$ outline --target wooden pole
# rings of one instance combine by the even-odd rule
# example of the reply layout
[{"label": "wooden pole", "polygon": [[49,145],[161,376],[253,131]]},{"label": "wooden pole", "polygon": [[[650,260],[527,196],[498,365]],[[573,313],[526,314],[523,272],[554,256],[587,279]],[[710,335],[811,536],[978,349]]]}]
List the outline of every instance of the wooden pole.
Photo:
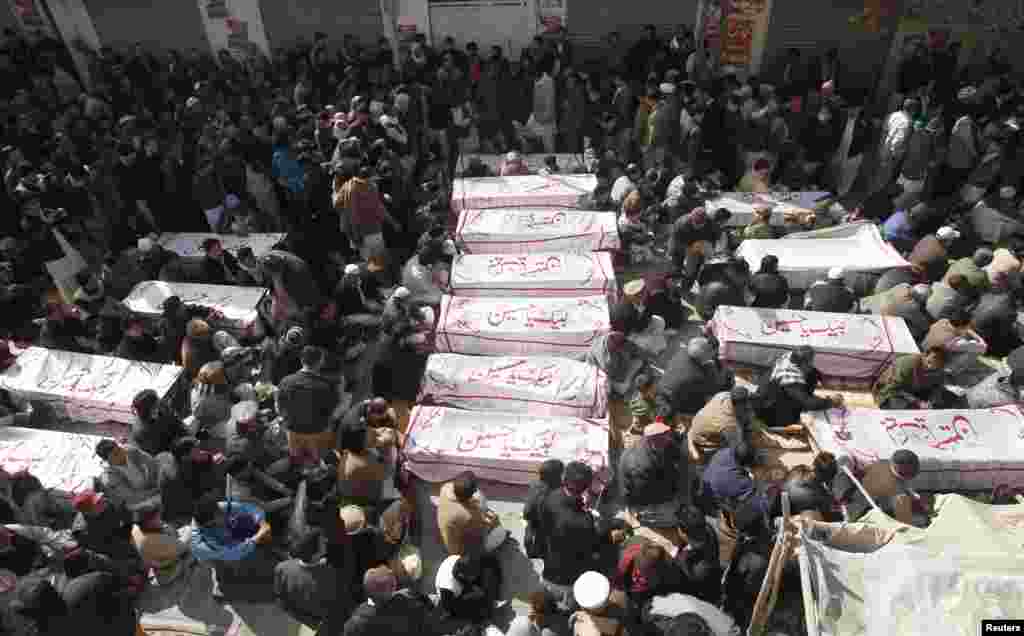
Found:
[{"label": "wooden pole", "polygon": [[814,601],[811,584],[809,559],[805,550],[803,531],[797,533],[798,543],[797,550],[801,579],[801,585],[804,613],[808,636],[820,636],[820,627],[817,612],[817,607]]}]

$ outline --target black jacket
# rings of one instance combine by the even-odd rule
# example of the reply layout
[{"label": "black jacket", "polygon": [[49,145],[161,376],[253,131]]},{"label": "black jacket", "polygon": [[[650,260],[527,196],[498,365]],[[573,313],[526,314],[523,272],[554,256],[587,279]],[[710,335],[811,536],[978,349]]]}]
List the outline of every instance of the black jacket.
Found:
[{"label": "black jacket", "polygon": [[779,308],[784,307],[789,303],[790,290],[788,282],[784,277],[777,273],[770,273],[760,272],[753,275],[749,284],[749,288],[753,295],[753,299],[750,306],[757,308]]},{"label": "black jacket", "polygon": [[574,498],[566,494],[562,488],[552,492],[545,498],[542,511],[542,531],[547,540],[544,558],[544,579],[557,585],[572,585],[581,574],[594,568],[595,556],[601,546],[594,519],[589,512],[580,509]]},{"label": "black jacket", "polygon": [[731,388],[734,379],[731,375],[722,373],[720,368],[716,366],[714,371],[701,368],[688,354],[685,348],[681,348],[671,359],[658,385],[656,400],[657,416],[670,417],[678,414],[695,415],[715,393]]},{"label": "black jacket", "polygon": [[401,590],[386,602],[373,605],[366,603],[360,605],[344,623],[342,628],[337,628],[337,622],[332,618],[326,628],[321,630],[320,636],[373,636],[396,635],[440,636],[444,633],[436,614],[428,599],[407,590]]},{"label": "black jacket", "polygon": [[339,396],[336,384],[317,374],[304,369],[283,378],[279,385],[278,399],[281,412],[288,430],[296,433],[309,434],[323,432],[331,426],[335,410],[339,402]]},{"label": "black jacket", "polygon": [[688,455],[677,441],[664,450],[656,450],[644,441],[624,451],[619,463],[619,475],[622,493],[627,505],[633,508],[664,503],[679,497],[688,484]]},{"label": "black jacket", "polygon": [[829,281],[813,284],[806,292],[809,302],[808,309],[821,312],[848,313],[852,310],[856,301],[856,297],[843,281]]}]

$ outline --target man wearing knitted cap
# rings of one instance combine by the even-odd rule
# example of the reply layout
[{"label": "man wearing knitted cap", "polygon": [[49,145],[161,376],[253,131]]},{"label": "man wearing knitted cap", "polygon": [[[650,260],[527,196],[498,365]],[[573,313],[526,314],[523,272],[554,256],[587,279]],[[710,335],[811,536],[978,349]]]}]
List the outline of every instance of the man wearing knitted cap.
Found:
[{"label": "man wearing knitted cap", "polygon": [[721,366],[718,359],[717,345],[707,338],[698,337],[691,340],[674,355],[668,364],[659,384],[656,398],[657,414],[668,422],[678,421],[679,417],[694,416],[712,396],[720,391],[731,389],[735,381],[733,374]]},{"label": "man wearing knitted cap", "polygon": [[[901,449],[894,452],[890,459],[879,460],[867,466],[858,478],[865,491],[883,511],[902,523],[910,525],[913,520],[913,503],[920,500],[920,496],[912,489],[911,483],[920,471],[920,461],[915,453],[906,449]],[[844,472],[840,472],[836,479],[833,491],[838,499],[846,505],[848,519],[856,520],[872,508],[861,491]]]},{"label": "man wearing knitted cap", "polygon": [[840,267],[834,267],[828,270],[827,279],[814,282],[807,291],[805,297],[804,308],[813,311],[840,313],[855,313],[858,304],[857,297],[854,293],[846,284],[844,279],[845,273],[844,269]]}]

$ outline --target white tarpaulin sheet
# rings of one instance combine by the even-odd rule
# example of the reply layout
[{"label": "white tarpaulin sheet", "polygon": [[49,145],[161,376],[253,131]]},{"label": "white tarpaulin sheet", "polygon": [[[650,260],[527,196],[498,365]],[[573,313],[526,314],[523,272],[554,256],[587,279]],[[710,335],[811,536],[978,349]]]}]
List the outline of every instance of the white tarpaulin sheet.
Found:
[{"label": "white tarpaulin sheet", "polygon": [[604,372],[589,364],[558,357],[504,357],[472,356],[439,353],[429,356],[417,402],[478,411],[499,411],[532,415],[601,418],[607,415],[607,378]]},{"label": "white tarpaulin sheet", "polygon": [[200,256],[204,255],[201,245],[206,239],[213,238],[221,241],[224,249],[234,254],[242,247],[250,247],[257,259],[270,251],[286,237],[284,233],[251,234],[247,236],[225,235],[209,233],[168,233],[160,235],[158,242],[161,246],[182,256]]},{"label": "white tarpaulin sheet", "polygon": [[459,178],[454,180],[451,204],[453,212],[465,210],[523,206],[538,207],[552,206],[566,208],[576,208],[581,198],[591,194],[596,189],[597,181],[596,175],[586,174],[565,175],[557,174],[501,177],[469,178]]},{"label": "white tarpaulin sheet", "polygon": [[122,302],[132,311],[148,318],[157,319],[162,315],[162,305],[170,296],[177,296],[186,304],[199,305],[216,309],[224,318],[212,325],[216,328],[222,328],[239,333],[258,318],[258,306],[265,293],[264,288],[155,281],[145,281],[138,284]]},{"label": "white tarpaulin sheet", "polygon": [[[550,155],[542,153],[520,154],[523,162],[531,173],[537,173],[546,169],[545,158],[553,156],[558,167],[558,174],[586,173],[585,167],[582,163],[580,155],[565,153]],[[473,161],[478,161],[487,167],[495,175],[499,175],[501,169],[505,162],[505,154],[482,154],[470,153],[460,155],[460,169],[466,169]]]},{"label": "white tarpaulin sheet", "polygon": [[[941,495],[934,500],[936,515],[927,529],[906,527],[874,509],[863,519],[865,527],[896,531],[891,540],[880,546],[870,543],[861,548],[847,545],[835,546],[804,536],[801,541],[808,568],[800,583],[810,594],[820,630],[808,631],[826,636],[872,636],[886,634],[912,636],[956,635],[977,636],[983,620],[1019,619],[1024,602],[1024,560],[1019,549],[1024,543],[1024,506],[991,506],[956,495]],[[850,524],[850,530],[863,524]]]},{"label": "white tarpaulin sheet", "polygon": [[528,208],[479,209],[463,210],[459,215],[456,230],[456,238],[467,252],[477,254],[518,254],[536,252],[589,251],[619,250],[621,246],[615,212],[607,212],[533,207]]},{"label": "white tarpaulin sheet", "polygon": [[913,483],[918,488],[943,492],[954,490],[990,490],[996,486],[1008,484],[1017,485],[1024,481],[1024,416],[1017,406],[1009,406],[983,410],[912,410],[906,411],[866,409],[833,410],[807,415],[810,431],[821,448],[857,466],[863,466],[879,459],[888,459],[895,450],[903,448],[916,452],[921,462],[921,472]]},{"label": "white tarpaulin sheet", "polygon": [[450,278],[451,293],[456,296],[494,297],[499,296],[557,296],[604,295],[614,298],[617,288],[611,255],[605,252],[543,252],[530,254],[509,255],[501,254],[465,254],[455,257]]},{"label": "white tarpaulin sheet", "polygon": [[864,226],[874,226],[870,221],[856,221],[856,222],[837,225],[809,231],[792,233],[786,235],[782,238],[789,239],[830,239],[849,238],[856,237],[860,232],[864,231]]},{"label": "white tarpaulin sheet", "polygon": [[10,391],[18,393],[33,402],[45,403],[54,408],[59,416],[78,422],[99,423],[110,421],[130,424],[135,420],[131,407],[134,396],[143,389],[153,389],[162,398],[169,397],[184,370],[179,366],[139,362],[121,358],[84,354],[32,346],[17,357],[16,363],[0,374],[0,386]]},{"label": "white tarpaulin sheet", "polygon": [[102,473],[102,463],[95,453],[95,446],[103,437],[91,435],[12,427],[1,427],[0,432],[0,467],[10,473],[26,470],[40,480],[45,488],[51,488],[63,493],[76,493],[93,487],[93,479]]},{"label": "white tarpaulin sheet", "polygon": [[831,267],[841,267],[847,272],[879,272],[894,268],[909,268],[910,264],[890,245],[882,239],[876,227],[871,224],[863,224],[853,236],[816,240],[791,240],[785,239],[763,240],[744,240],[737,250],[737,255],[745,260],[753,271],[758,271],[764,256],[775,255],[779,260],[779,271],[788,281],[791,287],[797,289],[807,289],[814,281],[824,279]]},{"label": "white tarpaulin sheet", "polygon": [[478,298],[454,297],[445,295],[442,300],[435,342],[437,352],[473,355],[540,355],[575,356],[586,352],[597,338],[609,332],[610,326],[607,297],[593,296],[578,298]]},{"label": "white tarpaulin sheet", "polygon": [[721,356],[724,360],[741,366],[770,367],[780,354],[808,344],[815,350],[815,368],[828,379],[873,381],[892,358],[905,353],[917,353],[919,349],[902,318],[886,316],[724,306],[718,308],[711,322],[711,328],[721,344]]},{"label": "white tarpaulin sheet", "polygon": [[606,421],[565,417],[549,417],[499,413],[484,413],[418,405],[411,414],[404,452],[411,472],[425,481],[436,483],[450,480],[466,470],[472,470],[478,478],[516,485],[527,485],[536,480],[538,465],[549,459],[558,459],[564,462],[579,461],[591,466],[599,479],[605,478],[608,470],[608,425]]},{"label": "white tarpaulin sheet", "polygon": [[831,194],[824,191],[808,191],[804,192],[751,193],[731,192],[722,193],[718,198],[706,202],[705,207],[710,213],[723,207],[733,214],[726,224],[733,227],[749,225],[753,220],[753,212],[755,205],[768,204],[773,206],[770,224],[780,226],[784,224],[784,215],[789,212],[811,211]]}]

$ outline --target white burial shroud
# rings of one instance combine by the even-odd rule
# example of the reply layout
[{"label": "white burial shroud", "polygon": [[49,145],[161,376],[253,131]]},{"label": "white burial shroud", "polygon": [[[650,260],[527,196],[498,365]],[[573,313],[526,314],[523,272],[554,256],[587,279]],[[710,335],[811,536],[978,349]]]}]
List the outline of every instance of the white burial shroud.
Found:
[{"label": "white burial shroud", "polygon": [[136,394],[145,389],[153,389],[162,400],[170,397],[184,370],[180,366],[141,362],[116,357],[85,354],[39,347],[30,347],[18,356],[15,363],[0,375],[0,387],[19,394],[34,403],[44,403],[54,408],[59,416],[77,422],[95,424],[112,421],[130,425],[135,421],[131,404]]},{"label": "white burial shroud", "polygon": [[[758,271],[764,256],[773,255],[779,259],[779,273],[786,278],[793,289],[807,289],[816,281],[824,279],[831,268],[840,266],[848,274],[858,272],[881,272],[895,268],[909,268],[910,264],[890,245],[883,240],[874,224],[859,224],[850,234],[835,238],[806,238],[798,241],[792,238],[761,240],[744,240],[737,249],[737,255],[748,263],[752,271]],[[838,229],[828,228],[832,236],[838,233]]]},{"label": "white burial shroud", "polygon": [[463,210],[459,215],[456,227],[456,238],[465,251],[472,254],[516,254],[540,252],[587,251],[615,251],[621,248],[615,212],[536,207],[508,208]]},{"label": "white burial shroud", "polygon": [[580,461],[592,467],[599,481],[607,480],[608,421],[565,417],[550,417],[491,412],[486,413],[428,406],[416,406],[411,414],[407,440],[404,450],[411,472],[425,481],[436,483],[450,480],[466,470],[472,470],[479,478],[514,485],[527,485],[536,480],[536,472],[540,464],[549,459],[559,459],[565,463]]},{"label": "white burial shroud", "polygon": [[473,178],[459,178],[454,180],[450,207],[454,213],[465,210],[510,207],[546,207],[577,208],[580,200],[593,192],[597,186],[597,177],[591,174],[553,175],[537,175]]},{"label": "white burial shroud", "polygon": [[202,248],[203,241],[211,238],[219,240],[226,251],[236,254],[239,249],[247,246],[251,248],[254,254],[258,258],[266,254],[285,238],[285,233],[260,233],[243,236],[207,233],[169,233],[160,235],[157,242],[164,248],[174,252],[181,256],[203,256],[204,252]]},{"label": "white burial shroud", "polygon": [[470,356],[455,354],[435,353],[428,358],[417,402],[477,411],[498,411],[531,415],[603,418],[607,413],[607,378],[604,372],[590,364],[557,357]]},{"label": "white burial shroud", "polygon": [[1019,484],[1024,476],[1024,416],[1018,406],[1008,406],[981,410],[912,410],[904,411],[867,409],[833,410],[806,415],[805,421],[819,447],[856,468],[891,456],[896,450],[907,449],[916,453],[921,463],[921,472],[911,483],[915,488],[944,492],[970,490],[992,490],[995,486]]},{"label": "white burial shroud", "polygon": [[445,295],[442,300],[435,341],[437,352],[492,356],[501,355],[549,355],[573,357],[586,352],[597,339],[610,331],[608,303],[606,296],[591,296],[576,298],[478,298],[456,297]]},{"label": "white burial shroud", "polygon": [[781,354],[803,345],[811,346],[815,352],[814,365],[825,378],[867,381],[875,380],[885,366],[897,355],[920,352],[903,318],[898,317],[857,314],[846,314],[792,310],[723,306],[718,308],[711,322],[711,329],[719,341],[722,359],[735,365],[753,367],[770,367]]},{"label": "white burial shroud", "polygon": [[541,296],[560,297],[588,295],[605,295],[613,298],[618,292],[611,255],[604,252],[542,252],[504,255],[463,254],[455,258],[450,279],[450,292],[456,296],[490,297]]},{"label": "white burial shroud", "polygon": [[258,305],[266,293],[263,287],[250,287],[157,281],[145,281],[138,284],[122,302],[133,312],[151,319],[158,319],[162,314],[163,303],[171,296],[178,296],[184,304],[199,305],[216,309],[224,318],[215,322],[213,328],[223,328],[235,332],[241,332],[258,318]]}]

